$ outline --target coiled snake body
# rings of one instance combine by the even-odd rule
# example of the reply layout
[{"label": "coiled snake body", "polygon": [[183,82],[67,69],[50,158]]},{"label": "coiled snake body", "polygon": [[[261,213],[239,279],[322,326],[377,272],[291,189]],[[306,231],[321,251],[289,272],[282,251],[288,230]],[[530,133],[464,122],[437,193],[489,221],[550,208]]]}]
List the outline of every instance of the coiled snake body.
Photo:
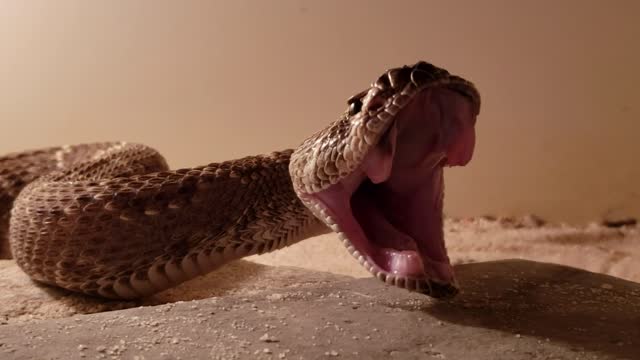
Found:
[{"label": "coiled snake body", "polygon": [[0,158],[0,245],[9,242],[12,255],[23,270],[36,281],[87,294],[111,298],[131,299],[151,295],[242,257],[269,252],[321,233],[336,231],[348,249],[374,276],[387,283],[436,297],[455,296],[457,288],[446,251],[442,232],[443,166],[465,165],[473,155],[475,119],[480,109],[480,97],[473,84],[423,61],[412,65],[386,70],[368,89],[350,98],[346,112],[328,127],[305,140],[298,148],[181,170],[170,170],[160,153],[144,145],[115,142],[59,147],[15,153]]}]

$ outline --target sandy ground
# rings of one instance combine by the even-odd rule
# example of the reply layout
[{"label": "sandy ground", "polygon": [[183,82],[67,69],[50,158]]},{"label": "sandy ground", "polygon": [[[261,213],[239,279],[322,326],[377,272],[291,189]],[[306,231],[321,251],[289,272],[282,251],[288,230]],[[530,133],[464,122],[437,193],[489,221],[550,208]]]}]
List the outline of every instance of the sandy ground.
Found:
[{"label": "sandy ground", "polygon": [[[637,359],[640,347],[640,284],[563,266],[515,260],[467,264],[456,266],[463,292],[452,301],[440,302],[421,295],[384,285],[374,279],[356,279],[329,274],[315,273],[316,280],[323,277],[325,281],[306,283],[309,271],[298,271],[286,282],[275,283],[268,279],[269,288],[242,294],[235,293],[197,300],[172,302],[164,305],[135,307],[124,310],[0,326],[0,359],[329,359],[476,359],[480,360],[581,359]],[[284,275],[292,269],[280,268]],[[260,266],[245,262],[248,268]]]},{"label": "sandy ground", "polygon": [[[448,219],[445,223],[445,235],[447,246],[451,260],[455,264],[505,259],[521,259],[562,264],[587,270],[611,275],[640,283],[640,228],[636,226],[612,228],[594,224],[583,226],[572,226],[564,224],[545,224],[544,221],[534,216],[526,216],[521,218],[510,218],[494,219],[488,218]],[[370,277],[369,273],[365,270],[345,251],[344,247],[334,234],[329,234],[308,240],[274,253],[251,257],[250,260],[267,265],[286,265],[358,277]]]},{"label": "sandy ground", "polygon": [[[308,240],[276,253],[240,261],[148,299],[132,302],[106,301],[35,284],[10,260],[0,260],[0,359],[68,359],[72,358],[153,359],[217,358],[222,359],[262,358],[267,359],[364,358],[439,359],[633,359],[640,351],[640,235],[636,226],[613,228],[596,225],[581,227],[544,224],[533,216],[516,219],[479,219],[447,220],[446,241],[464,292],[452,302],[435,302],[423,296],[387,286],[370,277],[346,252],[334,236],[323,236]],[[492,262],[501,259],[528,259],[536,262],[517,260]],[[278,341],[270,342],[268,336],[277,336]]]},{"label": "sandy ground", "polygon": [[[165,303],[239,294],[250,294],[291,283],[311,285],[336,279],[316,271],[335,274],[339,278],[343,276],[362,278],[372,277],[346,251],[335,235],[326,235],[307,240],[285,249],[228,265],[214,272],[140,302],[115,302],[90,298],[34,283],[18,268],[13,260],[0,260],[0,324],[66,317],[81,313],[85,314],[143,305],[155,305]],[[565,265],[640,283],[640,228],[634,227],[610,228],[598,225],[575,227],[564,225],[544,224],[534,216],[515,219],[489,219],[483,218],[447,220],[445,227],[449,254],[454,264],[471,263],[507,259],[521,259]]]}]

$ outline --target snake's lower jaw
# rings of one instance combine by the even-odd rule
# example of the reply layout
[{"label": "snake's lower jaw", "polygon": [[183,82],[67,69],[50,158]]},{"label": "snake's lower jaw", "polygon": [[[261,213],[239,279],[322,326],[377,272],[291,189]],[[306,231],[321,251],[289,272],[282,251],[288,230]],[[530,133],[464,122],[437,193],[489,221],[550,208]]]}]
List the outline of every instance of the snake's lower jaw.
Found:
[{"label": "snake's lower jaw", "polygon": [[434,239],[433,243],[441,247],[445,259],[437,262],[420,254],[415,242],[409,243],[387,244],[383,245],[376,243],[375,237],[368,237],[353,215],[346,214],[352,210],[348,205],[338,206],[333,206],[325,204],[337,204],[321,193],[320,198],[325,198],[326,202],[308,198],[304,200],[308,207],[336,233],[350,254],[366,269],[379,280],[387,284],[427,295],[434,298],[443,299],[451,298],[458,294],[459,288],[451,266],[441,237]]},{"label": "snake's lower jaw", "polygon": [[449,268],[448,277],[443,279],[430,269],[428,260],[427,265],[418,270],[416,264],[425,264],[417,250],[403,250],[388,248],[382,248],[361,235],[363,230],[358,229],[356,222],[338,220],[340,217],[322,202],[314,199],[306,198],[304,202],[313,212],[319,218],[334,231],[352,256],[375,277],[386,284],[398,287],[439,299],[448,299],[458,295],[459,287],[448,259],[438,264],[442,267]]}]

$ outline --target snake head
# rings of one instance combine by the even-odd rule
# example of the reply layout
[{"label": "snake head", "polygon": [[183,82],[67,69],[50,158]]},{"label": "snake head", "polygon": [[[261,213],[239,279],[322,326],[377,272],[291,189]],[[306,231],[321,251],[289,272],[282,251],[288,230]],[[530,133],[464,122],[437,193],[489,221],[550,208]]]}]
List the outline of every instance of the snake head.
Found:
[{"label": "snake head", "polygon": [[438,298],[452,297],[459,291],[445,245],[443,227],[444,166],[465,166],[472,159],[475,143],[475,122],[480,109],[480,95],[473,84],[438,67],[422,61],[415,64],[387,70],[365,90],[348,99],[348,108],[337,121],[305,140],[292,154],[289,170],[297,195],[312,213],[338,234],[350,253],[369,271],[381,281]]}]

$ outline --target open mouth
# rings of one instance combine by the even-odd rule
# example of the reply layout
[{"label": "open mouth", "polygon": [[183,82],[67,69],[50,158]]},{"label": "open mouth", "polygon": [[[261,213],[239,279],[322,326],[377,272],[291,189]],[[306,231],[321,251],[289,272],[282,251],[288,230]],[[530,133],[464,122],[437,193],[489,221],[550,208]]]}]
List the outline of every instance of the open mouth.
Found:
[{"label": "open mouth", "polygon": [[465,96],[449,89],[425,89],[420,92],[400,111],[378,143],[369,150],[359,168],[339,182],[320,192],[311,195],[322,207],[328,217],[325,221],[340,235],[348,249],[369,271],[381,280],[400,287],[428,294],[435,297],[448,297],[458,292],[453,270],[445,246],[443,230],[443,200],[444,190],[443,167],[448,166],[464,166],[471,160],[475,143],[475,116],[471,104]]}]

